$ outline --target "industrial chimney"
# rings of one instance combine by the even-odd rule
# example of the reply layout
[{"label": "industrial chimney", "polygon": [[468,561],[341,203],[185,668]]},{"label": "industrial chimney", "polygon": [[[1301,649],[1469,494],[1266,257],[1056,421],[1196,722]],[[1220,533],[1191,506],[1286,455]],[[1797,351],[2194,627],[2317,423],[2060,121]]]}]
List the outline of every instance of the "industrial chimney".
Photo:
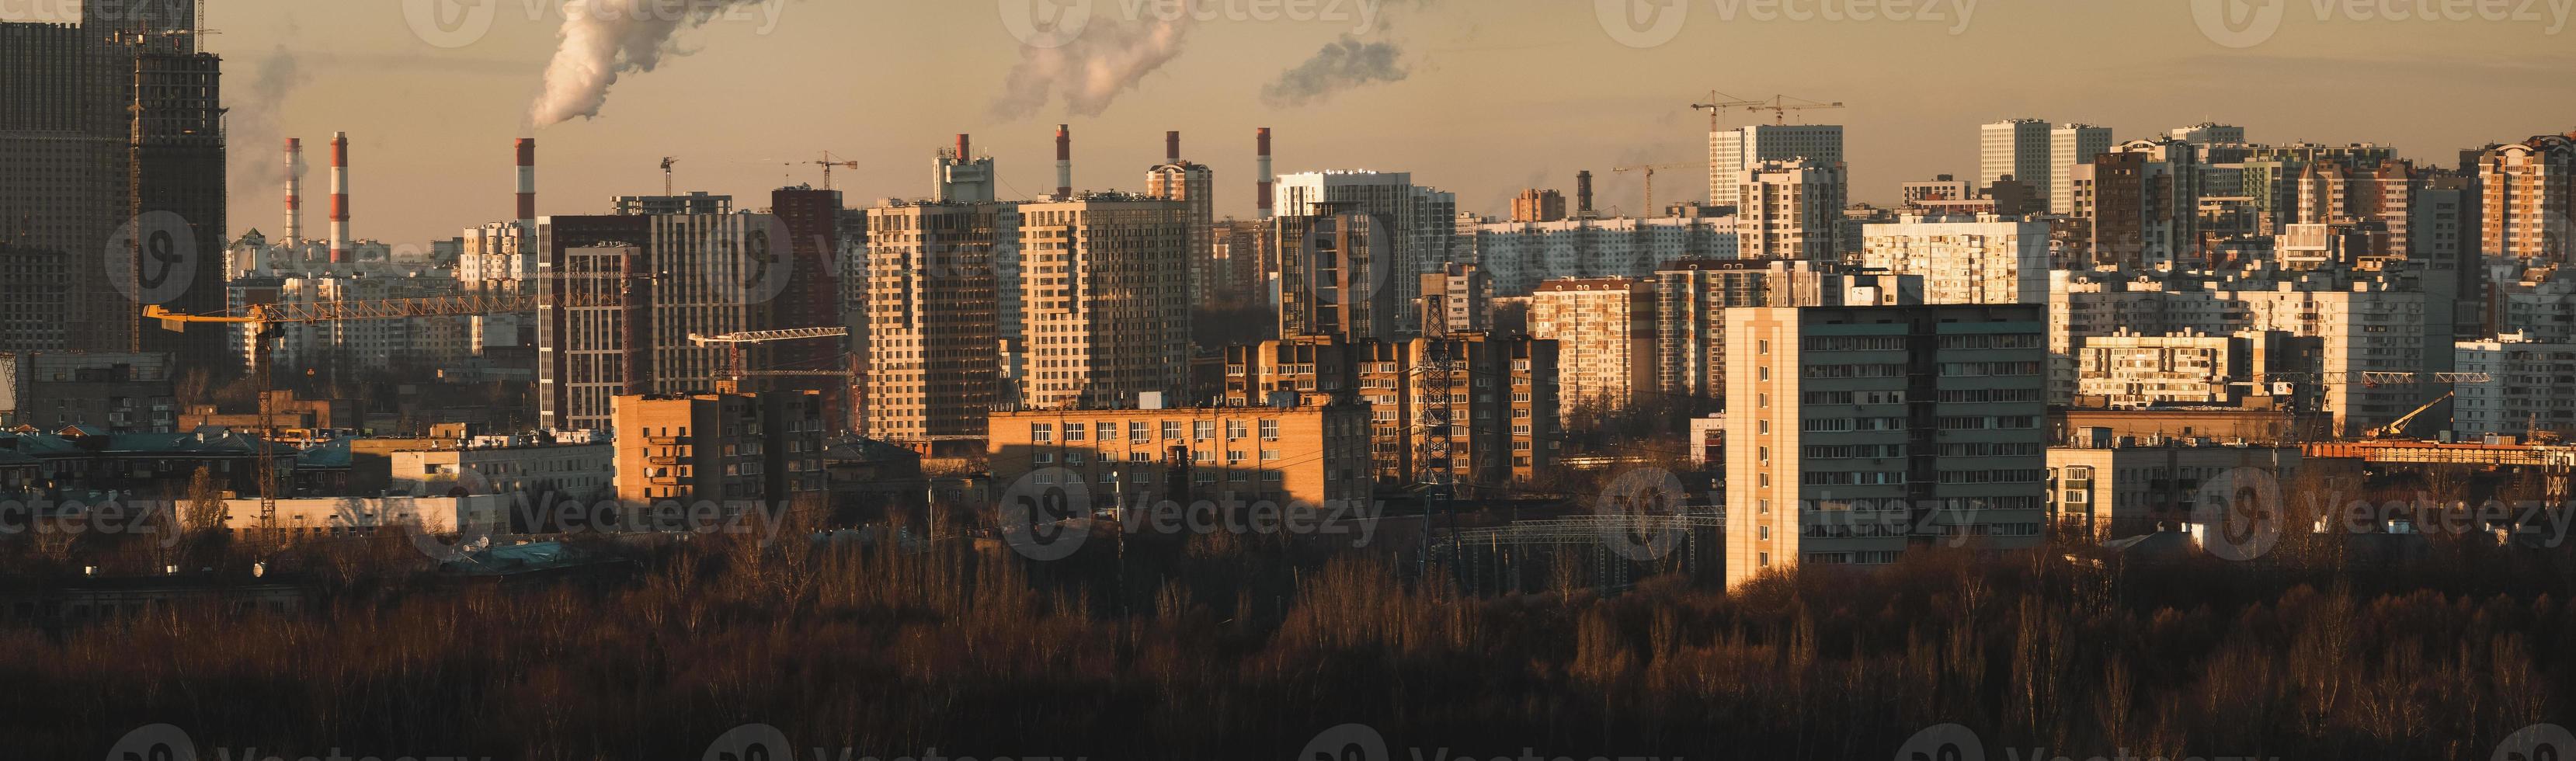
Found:
[{"label": "industrial chimney", "polygon": [[1577,218],[1586,219],[1595,217],[1594,207],[1593,174],[1588,170],[1578,172],[1577,180],[1577,199],[1578,203]]},{"label": "industrial chimney", "polygon": [[348,136],[344,131],[334,134],[332,145],[332,196],[330,261],[335,264],[347,264],[352,257],[349,229],[350,210],[348,198],[349,188],[348,165]]},{"label": "industrial chimney", "polygon": [[970,135],[961,133],[956,136],[956,145],[957,159],[960,164],[970,163],[972,160],[970,151],[971,147]]},{"label": "industrial chimney", "polygon": [[1057,160],[1056,164],[1058,183],[1056,195],[1059,200],[1070,200],[1073,196],[1073,186],[1071,142],[1069,126],[1060,124],[1056,137]]},{"label": "industrial chimney", "polygon": [[1273,187],[1275,182],[1273,171],[1271,128],[1258,128],[1257,207],[1261,218],[1271,218],[1275,212]]},{"label": "industrial chimney", "polygon": [[1167,164],[1178,164],[1181,160],[1181,133],[1177,131],[1168,131],[1166,136],[1167,158]]},{"label": "industrial chimney", "polygon": [[521,138],[516,141],[516,153],[518,177],[518,189],[516,201],[517,216],[523,235],[533,236],[536,228],[536,195],[537,191],[536,158],[536,141],[532,138]]},{"label": "industrial chimney", "polygon": [[301,205],[301,138],[286,138],[285,143],[285,165],[286,179],[284,205],[285,209],[285,225],[280,243],[302,240],[303,236]]}]

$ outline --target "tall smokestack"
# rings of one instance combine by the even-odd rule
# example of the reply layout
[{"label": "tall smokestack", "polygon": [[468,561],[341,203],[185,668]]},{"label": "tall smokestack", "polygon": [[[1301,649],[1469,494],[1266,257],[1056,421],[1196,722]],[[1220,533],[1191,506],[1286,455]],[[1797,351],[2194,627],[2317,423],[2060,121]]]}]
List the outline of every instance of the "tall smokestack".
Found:
[{"label": "tall smokestack", "polygon": [[1588,218],[1594,216],[1593,174],[1588,170],[1578,172],[1577,182],[1578,218]]},{"label": "tall smokestack", "polygon": [[1073,186],[1071,140],[1069,126],[1060,124],[1056,136],[1056,164],[1058,183],[1056,194],[1058,199],[1069,200],[1073,197]]},{"label": "tall smokestack", "polygon": [[536,141],[532,138],[520,138],[515,143],[518,174],[518,189],[516,201],[517,215],[523,234],[533,234],[535,229],[537,184],[536,165]]},{"label": "tall smokestack", "polygon": [[972,162],[970,135],[961,133],[956,136],[956,148],[958,161],[962,164]]},{"label": "tall smokestack", "polygon": [[286,179],[284,205],[285,213],[285,225],[281,242],[301,240],[304,236],[301,209],[301,138],[286,138],[285,143],[285,161]]},{"label": "tall smokestack", "polygon": [[1258,128],[1257,206],[1260,218],[1268,218],[1273,216],[1275,212],[1273,193],[1275,178],[1273,172],[1271,128]]},{"label": "tall smokestack", "polygon": [[1177,131],[1169,131],[1166,136],[1167,150],[1167,163],[1176,164],[1181,161],[1181,133]]},{"label": "tall smokestack", "polygon": [[349,231],[350,210],[349,206],[348,147],[347,132],[337,132],[332,141],[332,196],[330,261],[335,264],[349,263],[351,255],[351,242]]}]

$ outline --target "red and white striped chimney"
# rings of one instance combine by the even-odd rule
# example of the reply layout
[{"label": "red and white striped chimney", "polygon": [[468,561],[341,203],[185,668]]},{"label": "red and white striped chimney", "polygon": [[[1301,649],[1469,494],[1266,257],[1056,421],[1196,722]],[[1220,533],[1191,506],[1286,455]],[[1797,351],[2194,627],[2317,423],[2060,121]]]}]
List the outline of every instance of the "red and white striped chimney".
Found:
[{"label": "red and white striped chimney", "polygon": [[331,182],[332,196],[330,261],[335,264],[348,263],[352,255],[349,228],[350,211],[348,198],[349,190],[348,163],[348,136],[344,131],[334,134],[332,145],[332,175]]},{"label": "red and white striped chimney", "polygon": [[970,135],[961,133],[956,136],[956,149],[958,164],[972,163],[971,148],[971,140]]},{"label": "red and white striped chimney", "polygon": [[1274,197],[1274,182],[1272,152],[1272,135],[1270,127],[1258,128],[1257,206],[1260,218],[1270,218],[1275,214]]},{"label": "red and white striped chimney", "polygon": [[1072,152],[1069,125],[1060,125],[1056,135],[1056,166],[1058,182],[1056,197],[1060,200],[1070,200],[1073,196]]},{"label": "red and white striped chimney", "polygon": [[1178,164],[1181,160],[1181,133],[1177,131],[1168,131],[1166,136],[1167,150],[1167,164]]},{"label": "red and white striped chimney", "polygon": [[303,238],[303,230],[301,208],[301,138],[286,138],[285,143],[285,195],[284,199],[285,225],[280,242],[297,241]]},{"label": "red and white striped chimney", "polygon": [[517,218],[524,234],[533,234],[536,226],[536,141],[532,138],[522,138],[515,141],[518,177],[516,204]]}]

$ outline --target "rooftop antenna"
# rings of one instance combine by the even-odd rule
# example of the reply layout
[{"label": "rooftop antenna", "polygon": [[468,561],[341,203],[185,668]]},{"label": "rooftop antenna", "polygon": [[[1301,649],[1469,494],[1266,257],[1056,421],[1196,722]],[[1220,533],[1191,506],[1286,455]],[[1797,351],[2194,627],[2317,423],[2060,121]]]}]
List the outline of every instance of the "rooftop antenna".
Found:
[{"label": "rooftop antenna", "polygon": [[665,196],[675,195],[673,173],[673,168],[678,160],[673,157],[665,157],[660,161],[660,166],[665,178]]}]

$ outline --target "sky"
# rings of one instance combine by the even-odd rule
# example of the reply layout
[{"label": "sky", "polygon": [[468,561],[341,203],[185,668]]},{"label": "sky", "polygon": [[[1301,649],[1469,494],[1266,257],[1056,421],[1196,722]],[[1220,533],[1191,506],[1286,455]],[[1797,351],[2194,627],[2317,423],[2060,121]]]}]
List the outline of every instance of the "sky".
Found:
[{"label": "sky", "polygon": [[[225,57],[233,165],[232,234],[279,226],[279,139],[300,136],[308,145],[308,228],[321,228],[329,134],[352,134],[354,234],[394,242],[424,242],[512,215],[514,137],[540,139],[541,214],[605,213],[611,196],[660,192],[660,159],[675,156],[678,188],[730,194],[756,209],[776,186],[823,182],[819,159],[857,162],[832,176],[854,205],[928,194],[931,153],[964,131],[999,162],[1006,196],[1031,197],[1052,191],[1054,127],[1072,125],[1078,188],[1140,190],[1169,129],[1185,132],[1185,156],[1216,170],[1220,215],[1252,213],[1255,128],[1275,128],[1278,172],[1357,168],[1413,172],[1417,182],[1456,192],[1462,209],[1499,215],[1525,186],[1571,190],[1576,170],[1595,170],[1602,208],[1641,211],[1641,180],[1614,165],[1687,164],[1656,176],[1659,202],[1705,196],[1708,116],[1689,107],[1714,91],[1749,100],[1781,95],[1848,106],[1792,116],[1792,122],[1845,124],[1854,200],[1887,202],[1902,181],[1977,174],[1977,125],[2017,116],[2111,126],[2122,140],[2209,120],[2245,126],[2255,142],[2391,143],[2408,157],[2450,165],[2460,149],[2576,129],[2576,0],[1195,0],[1180,22],[1155,18],[1160,0],[581,0],[574,3],[731,5],[655,45],[655,23],[567,22],[561,0],[212,0],[207,48]],[[540,127],[532,115],[567,31],[575,45],[657,65],[619,75],[595,114]],[[422,19],[457,2],[489,12],[445,27]],[[1032,19],[1088,18],[1077,36]],[[1769,121],[1770,114],[1733,112],[1729,126]],[[586,71],[577,55],[558,74]]]}]

